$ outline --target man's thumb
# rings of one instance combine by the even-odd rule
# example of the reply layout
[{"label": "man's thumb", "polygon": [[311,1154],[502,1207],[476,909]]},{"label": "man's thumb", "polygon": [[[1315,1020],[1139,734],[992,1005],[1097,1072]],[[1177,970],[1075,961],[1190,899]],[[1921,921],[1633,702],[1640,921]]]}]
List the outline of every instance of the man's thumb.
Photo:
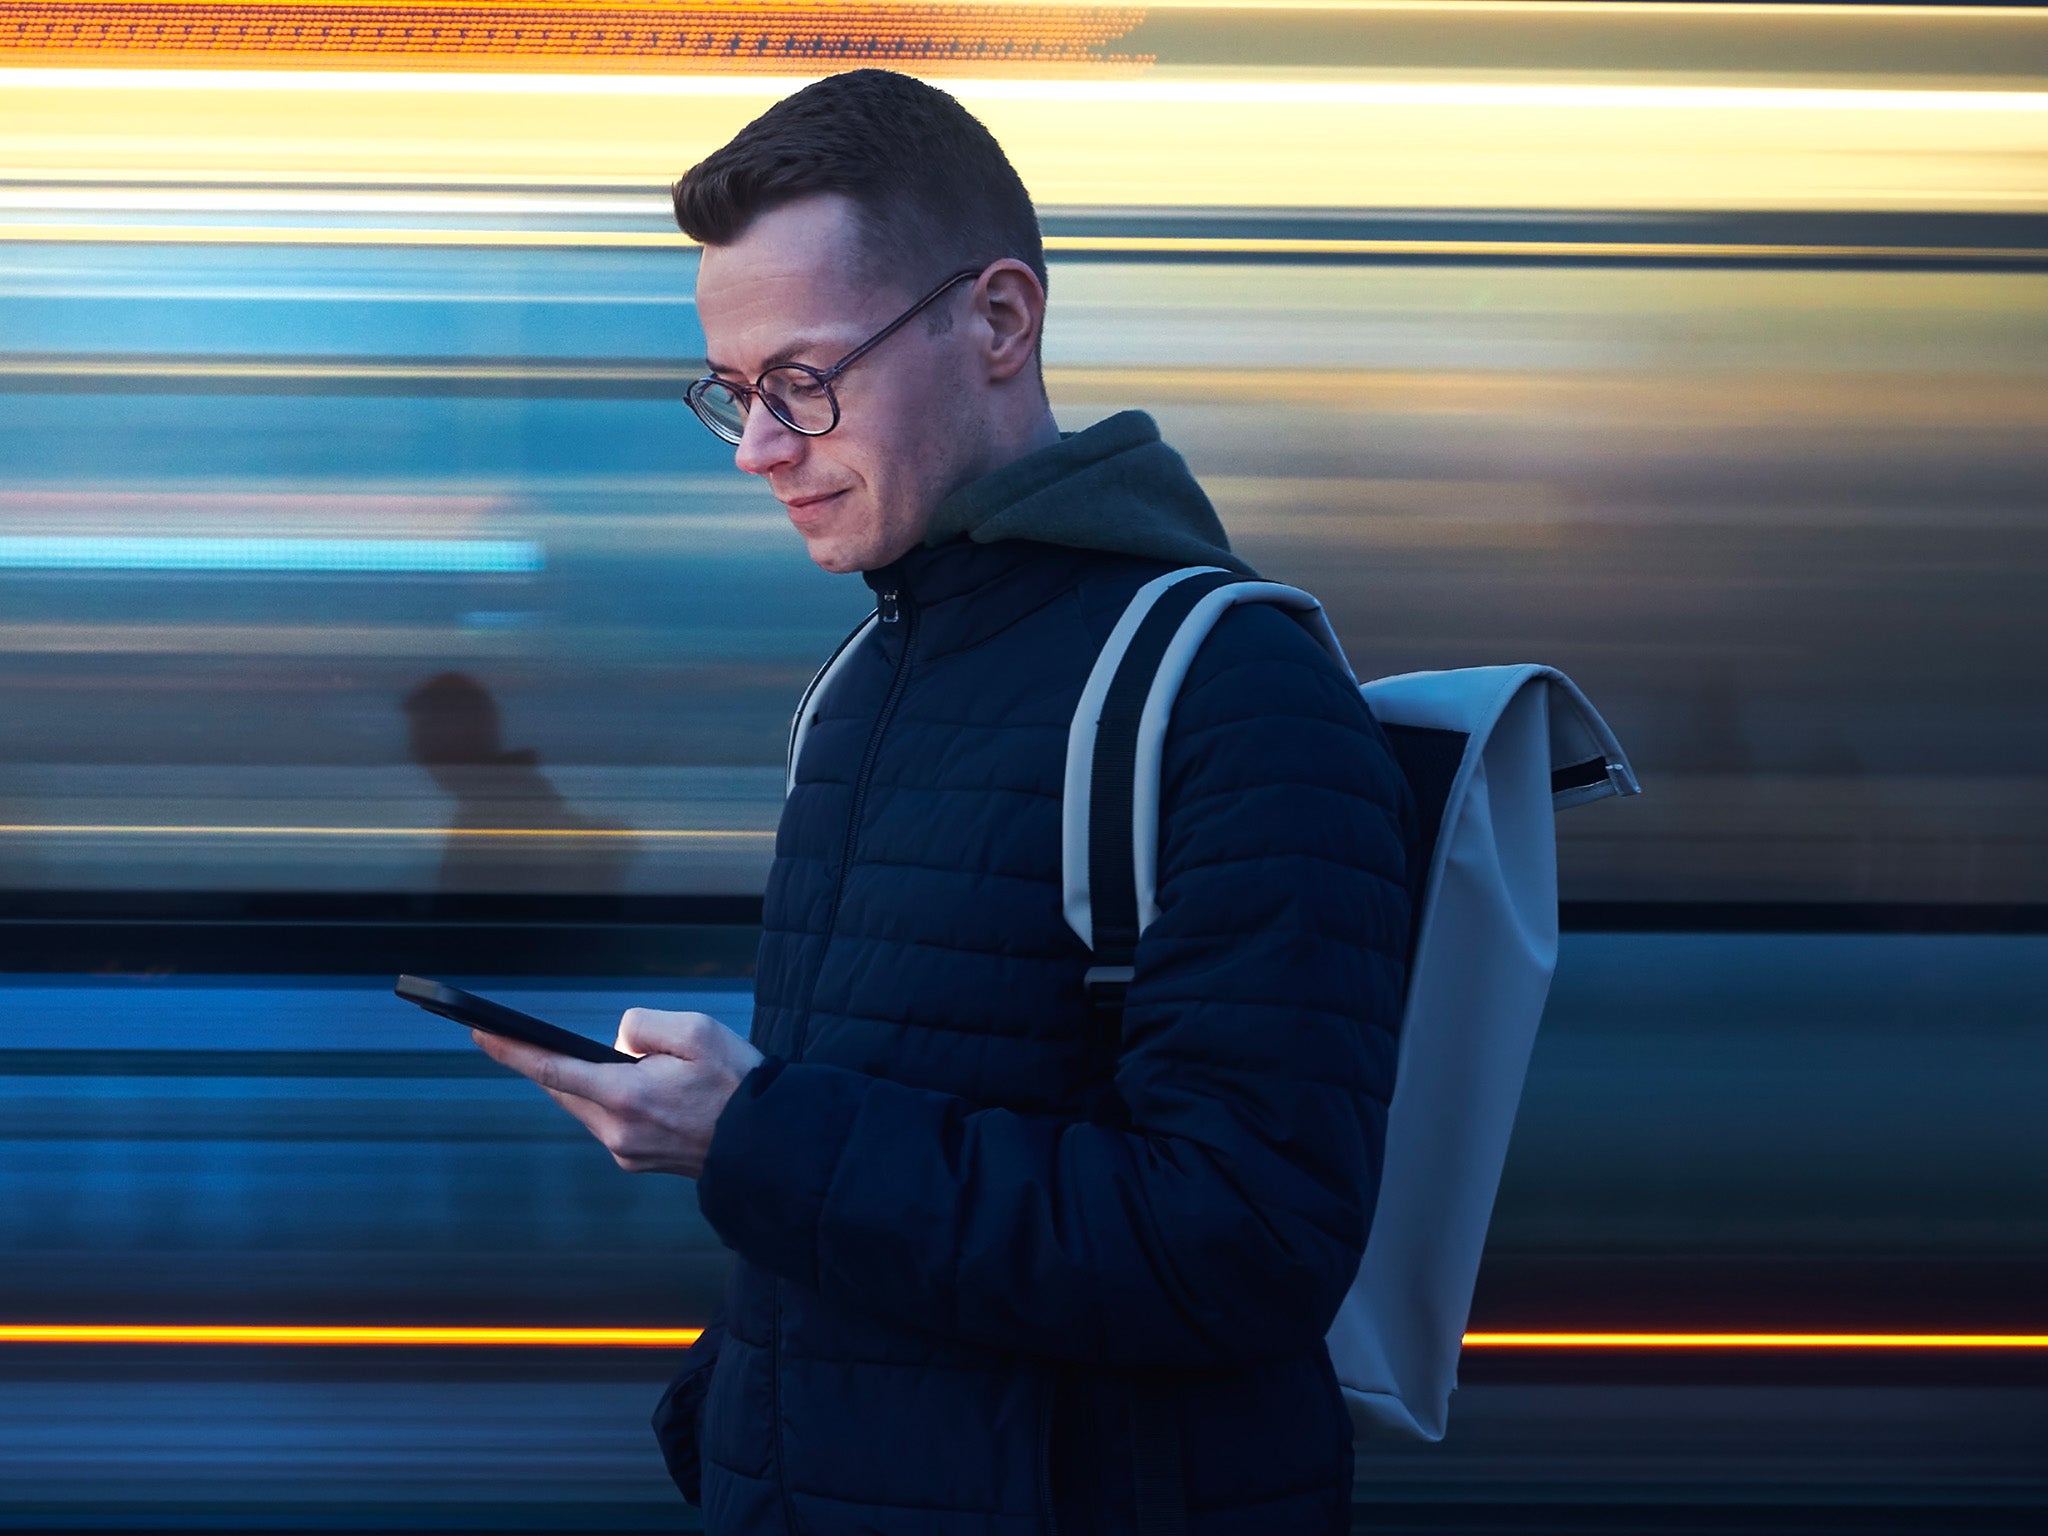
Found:
[{"label": "man's thumb", "polygon": [[621,1018],[615,1048],[637,1056],[656,1054],[692,1058],[704,1055],[709,1031],[717,1027],[708,1015],[692,1012],[674,1012],[636,1007],[625,1011]]}]

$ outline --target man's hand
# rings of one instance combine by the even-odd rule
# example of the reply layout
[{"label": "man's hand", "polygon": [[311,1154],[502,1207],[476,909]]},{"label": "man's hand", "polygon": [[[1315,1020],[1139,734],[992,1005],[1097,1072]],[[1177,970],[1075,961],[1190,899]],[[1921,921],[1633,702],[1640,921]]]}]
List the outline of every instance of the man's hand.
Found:
[{"label": "man's hand", "polygon": [[610,1150],[620,1167],[631,1172],[671,1172],[694,1178],[701,1173],[718,1116],[742,1079],[764,1057],[748,1041],[706,1014],[633,1008],[622,1015],[615,1048],[642,1058],[631,1064],[589,1063],[475,1029],[471,1037],[488,1056],[535,1081]]}]

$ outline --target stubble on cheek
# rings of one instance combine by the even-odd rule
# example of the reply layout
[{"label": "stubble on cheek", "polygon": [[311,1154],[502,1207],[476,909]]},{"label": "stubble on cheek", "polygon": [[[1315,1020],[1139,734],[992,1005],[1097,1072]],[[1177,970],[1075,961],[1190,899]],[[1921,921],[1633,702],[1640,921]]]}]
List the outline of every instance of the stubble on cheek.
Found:
[{"label": "stubble on cheek", "polygon": [[844,403],[846,410],[870,407],[882,421],[892,420],[906,427],[886,442],[864,442],[856,458],[845,466],[850,485],[843,500],[854,504],[834,510],[833,520],[819,529],[825,547],[814,552],[834,561],[826,568],[840,571],[873,570],[897,560],[925,541],[937,503],[962,481],[961,469],[970,460],[981,424],[962,396],[961,384],[948,378],[943,358],[914,387],[901,393],[886,392]]}]

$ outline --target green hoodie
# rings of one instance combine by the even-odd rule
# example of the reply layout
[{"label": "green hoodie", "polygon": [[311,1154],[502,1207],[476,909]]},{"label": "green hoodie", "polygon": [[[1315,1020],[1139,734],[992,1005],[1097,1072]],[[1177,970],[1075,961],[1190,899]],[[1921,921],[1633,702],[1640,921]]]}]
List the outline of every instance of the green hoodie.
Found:
[{"label": "green hoodie", "polygon": [[1214,508],[1177,451],[1162,442],[1156,424],[1146,412],[1127,410],[1012,462],[954,491],[937,505],[925,543],[930,547],[963,537],[979,543],[1024,540],[1147,557],[1184,565],[1214,565],[1252,577],[1258,573],[1234,554]]}]

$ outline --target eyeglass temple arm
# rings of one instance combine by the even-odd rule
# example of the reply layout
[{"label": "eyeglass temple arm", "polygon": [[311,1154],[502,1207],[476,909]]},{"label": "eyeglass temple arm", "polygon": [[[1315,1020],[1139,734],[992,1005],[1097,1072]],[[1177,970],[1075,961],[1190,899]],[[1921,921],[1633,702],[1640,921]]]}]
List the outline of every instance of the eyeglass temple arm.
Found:
[{"label": "eyeglass temple arm", "polygon": [[876,334],[819,374],[820,379],[828,384],[834,381],[844,370],[903,326],[963,280],[978,277],[982,269],[976,268],[955,273]]}]

